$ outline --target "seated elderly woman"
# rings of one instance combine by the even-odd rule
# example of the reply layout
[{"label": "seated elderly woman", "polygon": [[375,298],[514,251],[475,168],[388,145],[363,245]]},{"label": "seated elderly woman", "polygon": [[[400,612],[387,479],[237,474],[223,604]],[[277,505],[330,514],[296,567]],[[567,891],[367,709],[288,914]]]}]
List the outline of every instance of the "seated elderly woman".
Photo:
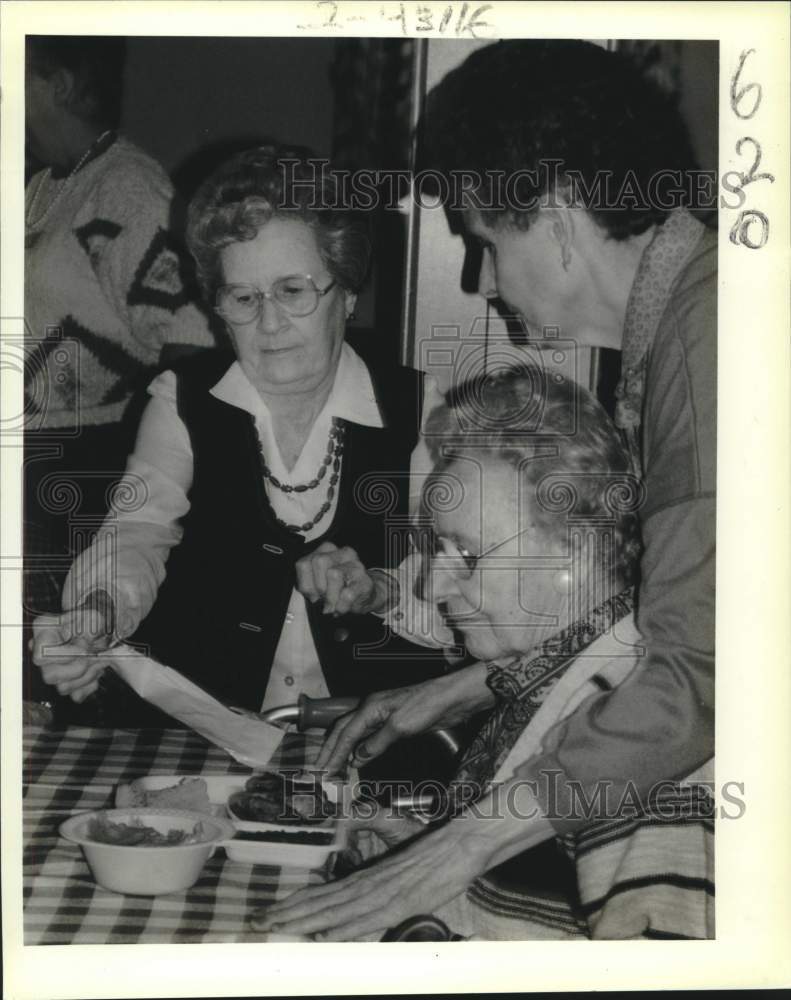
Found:
[{"label": "seated elderly woman", "polygon": [[[622,370],[614,415],[646,494],[640,510],[642,549],[636,619],[647,652],[629,684],[603,692],[570,717],[561,741],[543,756],[541,765],[578,781],[593,794],[599,781],[610,780],[625,793],[632,784],[644,795],[658,782],[688,774],[714,753],[714,680],[716,513],[717,236],[687,210],[694,189],[690,145],[676,104],[623,55],[590,43],[570,40],[513,39],[479,47],[441,80],[428,97],[422,130],[428,167],[441,172],[459,230],[482,251],[478,291],[519,317],[529,340],[553,329],[580,347],[621,351]],[[396,727],[414,727],[444,703],[437,700],[399,706],[391,700],[372,706],[384,734],[372,737],[378,747]],[[408,628],[409,607],[393,606],[388,617],[395,629],[419,636]],[[356,607],[357,595],[341,592],[336,608]],[[681,181],[672,198],[666,198],[671,177]],[[462,679],[451,674],[448,689]]]},{"label": "seated elderly woman", "polygon": [[[339,210],[334,173],[321,169],[307,151],[265,145],[232,158],[205,182],[190,206],[187,237],[204,293],[226,324],[235,352],[209,352],[155,378],[121,490],[96,542],[73,566],[64,588],[63,614],[37,620],[34,655],[47,681],[77,701],[96,690],[105,662],[100,654],[111,635],[149,645],[154,656],[191,677],[228,703],[255,711],[298,701],[296,696],[359,695],[437,674],[445,667],[441,654],[424,655],[406,640],[392,637],[380,619],[324,615],[295,589],[295,561],[322,543],[340,540],[353,545],[367,564],[386,565],[395,534],[385,513],[403,522],[408,512],[408,470],[420,430],[424,386],[420,374],[408,368],[373,370],[344,342],[345,328],[368,268],[370,249],[365,227],[352,213]],[[133,725],[132,694],[125,688],[118,711],[120,721]]]},{"label": "seated elderly woman", "polygon": [[[610,801],[604,783],[593,799],[555,770],[535,774],[530,762],[559,743],[566,717],[601,691],[626,683],[644,651],[633,620],[634,580],[640,551],[636,510],[642,493],[615,428],[594,397],[577,385],[528,368],[507,371],[453,391],[448,406],[432,411],[425,432],[437,465],[423,492],[434,526],[425,596],[442,603],[478,662],[450,677],[432,680],[392,696],[414,709],[419,730],[421,715],[447,723],[489,707],[490,713],[465,755],[452,788],[452,808],[437,828],[428,832],[412,818],[378,813],[371,825],[386,843],[414,837],[414,842],[341,881],[305,889],[253,917],[258,930],[345,940],[368,938],[419,914],[435,914],[456,934],[488,938],[630,937],[643,935],[707,937],[711,929],[711,800],[700,787],[666,783],[645,800]],[[559,838],[576,867],[576,883],[566,897],[542,897],[530,889],[531,847],[555,836],[558,825],[583,818],[590,826]],[[340,723],[322,758],[332,771],[361,738],[392,716],[387,694]],[[547,813],[539,805],[554,795],[558,814]]]}]

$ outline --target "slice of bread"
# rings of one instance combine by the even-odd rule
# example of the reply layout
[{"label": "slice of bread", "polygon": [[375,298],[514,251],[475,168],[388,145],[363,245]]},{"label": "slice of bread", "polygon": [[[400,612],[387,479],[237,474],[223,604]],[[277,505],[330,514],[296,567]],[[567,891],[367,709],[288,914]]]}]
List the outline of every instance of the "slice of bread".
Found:
[{"label": "slice of bread", "polygon": [[138,779],[128,784],[119,785],[115,797],[116,806],[120,808],[133,807],[152,807],[182,809],[210,813],[212,809],[205,780],[198,777],[185,777],[173,786],[157,790],[146,790],[142,785],[142,781]]},{"label": "slice of bread", "polygon": [[128,784],[121,784],[117,787],[115,797],[115,804],[116,808],[140,807],[144,807],[146,803],[146,792],[139,786],[139,781],[134,781]]}]

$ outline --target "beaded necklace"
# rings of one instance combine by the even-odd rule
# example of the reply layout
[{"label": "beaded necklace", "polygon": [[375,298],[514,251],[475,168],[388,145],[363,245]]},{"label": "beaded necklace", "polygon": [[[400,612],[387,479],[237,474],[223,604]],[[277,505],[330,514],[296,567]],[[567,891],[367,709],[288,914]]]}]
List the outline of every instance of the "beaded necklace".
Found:
[{"label": "beaded necklace", "polygon": [[70,183],[74,177],[94,154],[97,149],[111,134],[112,130],[106,130],[92,143],[69,173],[62,181],[55,195],[36,219],[35,210],[46,181],[52,177],[52,171],[51,167],[42,173],[26,213],[25,221],[26,231],[25,246],[30,247],[35,243],[40,234],[34,231],[41,228],[60,202]]},{"label": "beaded necklace", "polygon": [[291,484],[283,483],[272,474],[267,464],[260,435],[258,435],[259,452],[263,477],[276,488],[287,494],[292,493],[302,493],[316,488],[323,479],[331,465],[332,472],[329,478],[326,499],[313,519],[300,525],[291,524],[274,515],[277,523],[291,532],[306,532],[312,529],[329,511],[335,492],[335,488],[338,482],[344,445],[345,427],[339,420],[333,417],[330,429],[326,453],[316,474],[307,484]]}]

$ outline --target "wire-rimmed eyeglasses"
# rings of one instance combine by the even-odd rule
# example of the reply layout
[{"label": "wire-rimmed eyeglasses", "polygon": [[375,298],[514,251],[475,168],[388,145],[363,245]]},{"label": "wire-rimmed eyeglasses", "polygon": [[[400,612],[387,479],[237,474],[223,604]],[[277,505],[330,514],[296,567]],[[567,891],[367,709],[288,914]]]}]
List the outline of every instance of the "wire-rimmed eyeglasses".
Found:
[{"label": "wire-rimmed eyeglasses", "polygon": [[410,531],[410,541],[413,549],[426,555],[432,563],[437,563],[436,568],[450,572],[456,579],[463,580],[470,579],[478,567],[480,560],[503,547],[515,539],[530,531],[532,527],[527,527],[476,554],[472,552],[455,539],[447,536],[438,535],[433,531]]},{"label": "wire-rimmed eyeglasses", "polygon": [[228,284],[220,286],[217,291],[215,301],[215,311],[229,322],[242,325],[254,322],[262,313],[264,298],[274,301],[291,316],[302,317],[312,314],[317,308],[320,300],[336,285],[335,279],[322,289],[316,285],[311,275],[294,275],[281,278],[274,282],[269,291],[265,291],[253,285],[247,284]]}]

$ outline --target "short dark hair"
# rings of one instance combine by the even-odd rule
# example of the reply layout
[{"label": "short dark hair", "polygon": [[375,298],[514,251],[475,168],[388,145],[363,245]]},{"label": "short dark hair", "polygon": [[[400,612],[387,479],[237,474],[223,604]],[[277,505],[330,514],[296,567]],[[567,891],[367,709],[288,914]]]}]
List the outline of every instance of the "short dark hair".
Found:
[{"label": "short dark hair", "polygon": [[301,220],[314,231],[320,253],[331,275],[343,289],[358,292],[364,281],[370,264],[371,247],[366,221],[360,214],[343,209],[335,173],[325,159],[321,160],[307,148],[283,146],[273,142],[262,145],[233,156],[203,183],[189,205],[187,221],[187,243],[196,261],[198,278],[205,296],[211,301],[220,282],[220,251],[230,244],[254,239],[262,227],[274,217]]},{"label": "short dark hair", "polygon": [[625,585],[635,582],[641,546],[637,511],[643,495],[640,483],[632,473],[628,453],[613,422],[592,394],[574,381],[530,364],[478,376],[449,390],[444,405],[436,407],[426,419],[425,438],[435,467],[424,488],[424,513],[432,514],[431,491],[442,490],[442,475],[456,458],[500,459],[519,470],[534,520],[552,540],[564,541],[569,517],[613,526],[613,554],[603,556]]},{"label": "short dark hair", "polygon": [[[430,94],[420,128],[423,167],[446,174],[469,169],[482,178],[484,198],[497,173],[519,179],[519,202],[529,208],[500,204],[479,211],[487,225],[511,224],[527,229],[537,211],[531,204],[566,189],[575,204],[583,206],[613,239],[625,239],[664,221],[670,209],[656,204],[659,198],[634,199],[635,187],[643,194],[663,177],[663,171],[685,174],[695,166],[689,138],[674,99],[645,76],[623,55],[589,42],[562,40],[506,40],[474,51],[461,66],[448,73]],[[624,193],[620,203],[608,208],[596,192],[596,182],[607,176],[615,196],[633,176],[631,198]]]},{"label": "short dark hair", "polygon": [[71,110],[79,117],[106,128],[117,128],[120,117],[126,49],[126,39],[118,36],[75,36],[27,35],[26,40],[26,58],[29,68],[41,76],[48,78],[59,69],[65,69],[74,75],[78,96]]}]

